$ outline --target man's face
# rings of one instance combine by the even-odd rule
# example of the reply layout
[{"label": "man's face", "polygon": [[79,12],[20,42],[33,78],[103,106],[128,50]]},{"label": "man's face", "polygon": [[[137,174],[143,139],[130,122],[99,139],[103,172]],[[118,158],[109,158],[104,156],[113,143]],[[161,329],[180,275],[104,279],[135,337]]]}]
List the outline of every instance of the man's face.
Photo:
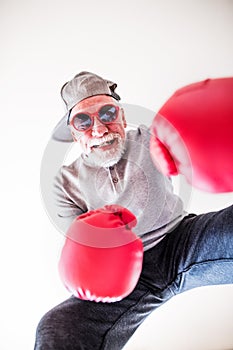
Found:
[{"label": "man's face", "polygon": [[[86,99],[78,103],[72,110],[70,116],[70,128],[74,140],[78,142],[84,154],[88,155],[88,159],[96,166],[110,166],[118,162],[124,150],[125,133],[126,123],[123,110],[118,105],[115,99],[109,96],[103,95],[98,95]],[[98,118],[98,112],[106,105],[112,105],[119,109],[115,120],[107,123],[105,123]],[[77,131],[72,124],[77,113],[88,114],[91,118],[92,124],[86,131]]]}]

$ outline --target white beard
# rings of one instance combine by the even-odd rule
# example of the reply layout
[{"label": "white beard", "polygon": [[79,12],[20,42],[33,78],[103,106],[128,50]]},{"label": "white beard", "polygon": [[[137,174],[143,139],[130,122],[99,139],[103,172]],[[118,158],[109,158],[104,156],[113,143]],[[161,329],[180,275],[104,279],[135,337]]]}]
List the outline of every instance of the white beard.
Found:
[{"label": "white beard", "polygon": [[121,158],[125,150],[125,140],[118,136],[117,134],[117,140],[115,141],[116,145],[114,145],[108,150],[104,150],[106,151],[96,148],[97,149],[92,149],[92,151],[87,155],[88,161],[91,165],[98,167],[109,167],[115,165]]}]

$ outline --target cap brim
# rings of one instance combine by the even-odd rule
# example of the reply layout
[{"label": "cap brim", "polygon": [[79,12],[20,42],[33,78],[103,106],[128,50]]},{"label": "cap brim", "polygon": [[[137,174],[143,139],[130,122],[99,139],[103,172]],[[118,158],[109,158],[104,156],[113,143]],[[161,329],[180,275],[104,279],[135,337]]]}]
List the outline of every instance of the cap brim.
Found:
[{"label": "cap brim", "polygon": [[73,142],[73,139],[69,128],[67,124],[67,119],[69,112],[59,121],[59,122],[55,127],[52,133],[52,139],[62,142]]}]

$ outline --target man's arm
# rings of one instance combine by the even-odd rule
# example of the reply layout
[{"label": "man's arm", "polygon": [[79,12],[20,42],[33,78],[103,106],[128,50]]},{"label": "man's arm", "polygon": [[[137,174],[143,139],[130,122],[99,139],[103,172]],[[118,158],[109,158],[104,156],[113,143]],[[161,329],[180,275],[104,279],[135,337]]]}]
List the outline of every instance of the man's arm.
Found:
[{"label": "man's arm", "polygon": [[86,205],[82,198],[81,193],[78,198],[79,189],[77,188],[74,189],[74,185],[71,179],[69,179],[68,172],[66,167],[62,167],[55,178],[53,187],[54,203],[56,214],[56,221],[55,223],[60,231],[65,234],[73,221],[76,217],[83,213],[87,211]]}]

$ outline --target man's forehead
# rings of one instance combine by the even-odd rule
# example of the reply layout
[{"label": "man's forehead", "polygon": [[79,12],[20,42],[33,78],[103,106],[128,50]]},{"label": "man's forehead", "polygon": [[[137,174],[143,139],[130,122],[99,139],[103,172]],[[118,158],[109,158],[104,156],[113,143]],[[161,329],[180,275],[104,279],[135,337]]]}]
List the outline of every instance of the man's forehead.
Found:
[{"label": "man's forehead", "polygon": [[73,112],[86,109],[90,110],[91,109],[95,109],[104,104],[109,103],[116,103],[115,99],[112,98],[112,97],[105,95],[96,95],[98,96],[93,96],[81,101],[76,105],[74,106],[72,110]]}]

